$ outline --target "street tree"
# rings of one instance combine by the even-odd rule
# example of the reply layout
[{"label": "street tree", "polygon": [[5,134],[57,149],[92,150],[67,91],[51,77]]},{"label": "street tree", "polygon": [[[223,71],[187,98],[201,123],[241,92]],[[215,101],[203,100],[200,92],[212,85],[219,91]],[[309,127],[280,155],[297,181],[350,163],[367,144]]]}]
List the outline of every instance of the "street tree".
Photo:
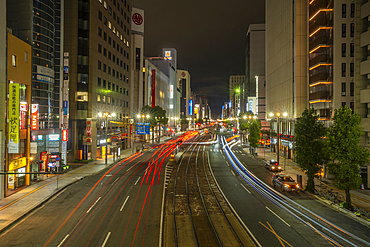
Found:
[{"label": "street tree", "polygon": [[364,165],[369,160],[369,152],[363,146],[359,145],[360,139],[363,134],[361,123],[361,117],[346,106],[336,110],[333,119],[333,124],[329,129],[327,135],[327,148],[332,162],[328,163],[329,173],[335,176],[334,184],[337,188],[345,191],[346,197],[346,202],[345,206],[350,209],[352,209],[350,190],[357,189],[361,185],[360,171],[360,167]]},{"label": "street tree", "polygon": [[254,148],[254,149],[258,147],[259,145],[261,130],[261,124],[259,120],[257,119],[253,119],[250,121],[249,132],[250,132],[249,139],[248,138],[250,146]]},{"label": "street tree", "polygon": [[[141,113],[145,115],[149,115],[149,120],[148,120],[151,126],[152,132],[152,139],[154,142],[154,128],[157,127],[158,127],[158,132],[160,133],[159,129],[161,125],[162,126],[167,125],[168,121],[168,119],[166,116],[166,110],[159,106],[152,107],[148,105],[144,106],[143,106],[141,110]],[[158,138],[160,138],[160,136],[158,133]]]},{"label": "street tree", "polygon": [[295,137],[296,143],[295,150],[297,163],[298,163],[302,171],[306,174],[307,178],[307,184],[305,189],[311,193],[315,192],[315,185],[314,180],[315,176],[321,169],[321,165],[325,155],[324,148],[324,142],[323,138],[325,135],[325,129],[323,123],[318,120],[319,116],[314,108],[307,109],[307,107],[303,112],[301,118],[298,119],[295,126]]}]

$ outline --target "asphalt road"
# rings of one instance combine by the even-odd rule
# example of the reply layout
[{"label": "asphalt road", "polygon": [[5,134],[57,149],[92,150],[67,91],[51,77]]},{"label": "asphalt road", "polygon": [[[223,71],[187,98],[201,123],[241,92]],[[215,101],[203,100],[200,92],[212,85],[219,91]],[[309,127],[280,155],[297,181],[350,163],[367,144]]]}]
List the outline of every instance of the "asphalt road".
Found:
[{"label": "asphalt road", "polygon": [[[0,246],[149,246],[158,245],[159,239],[159,226],[163,188],[164,168],[167,162],[164,153],[160,154],[160,148],[144,153],[131,160],[104,170],[98,174],[91,176],[72,185],[59,193],[51,200],[0,237]],[[163,164],[163,170],[159,169]]]},{"label": "asphalt road", "polygon": [[[331,246],[331,244],[323,237],[305,225],[283,209],[275,204],[265,196],[260,193],[251,186],[238,175],[237,171],[233,168],[225,154],[222,150],[222,144],[218,144],[209,147],[210,161],[215,176],[219,184],[232,206],[260,244],[263,246]],[[319,202],[315,200],[309,195],[303,192],[284,192],[284,195],[304,206],[327,220],[365,240],[370,242],[369,228],[337,211],[331,209]],[[241,145],[233,147],[234,153],[247,168],[250,171],[264,182],[272,187],[271,177],[273,173],[267,170],[261,160],[255,159],[248,155],[244,152]]]}]

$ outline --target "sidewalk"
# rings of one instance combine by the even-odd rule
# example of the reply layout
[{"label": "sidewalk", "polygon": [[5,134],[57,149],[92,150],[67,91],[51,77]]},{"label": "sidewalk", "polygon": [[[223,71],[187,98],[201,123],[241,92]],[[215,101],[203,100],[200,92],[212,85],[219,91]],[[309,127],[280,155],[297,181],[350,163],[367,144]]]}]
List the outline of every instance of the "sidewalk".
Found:
[{"label": "sidewalk", "polygon": [[[303,189],[306,185],[307,181],[307,177],[300,169],[299,165],[290,159],[286,159],[280,155],[280,164],[283,169],[282,173],[289,175],[297,181],[297,175],[302,175],[302,181]],[[359,190],[352,190],[350,191],[352,203],[353,205],[366,211],[366,212],[370,212],[370,190],[363,190],[357,189]],[[316,190],[320,190],[320,186],[327,186],[328,188],[338,192],[342,194],[342,197],[345,201],[345,195],[344,191],[342,191],[334,187],[333,180],[328,179],[324,178],[318,179],[315,178],[315,186]],[[255,156],[255,158],[265,161],[273,159],[276,161],[277,157],[276,153],[270,151],[270,148],[266,147],[266,148],[261,147],[257,149],[258,156]],[[243,149],[249,154],[249,147]]]},{"label": "sidewalk", "polygon": [[112,164],[130,156],[132,151],[131,149],[125,149],[121,154],[120,158],[113,161],[113,157],[107,160],[107,167],[104,159],[93,161],[60,175],[53,175],[40,182],[31,185],[7,197],[0,200],[0,233],[4,232],[20,219],[27,215],[48,200],[57,193],[71,184],[80,180],[85,177],[95,174],[99,172]]}]

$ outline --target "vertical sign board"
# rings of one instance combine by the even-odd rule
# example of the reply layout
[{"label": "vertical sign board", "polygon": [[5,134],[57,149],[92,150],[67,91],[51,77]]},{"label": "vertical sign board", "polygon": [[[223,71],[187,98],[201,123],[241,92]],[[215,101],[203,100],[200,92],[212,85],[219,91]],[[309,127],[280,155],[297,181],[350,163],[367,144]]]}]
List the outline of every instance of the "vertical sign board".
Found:
[{"label": "vertical sign board", "polygon": [[62,134],[61,151],[60,149],[61,155],[61,159],[65,162],[67,159],[67,139],[68,141],[67,134],[68,125],[69,105],[68,103],[69,99],[69,95],[68,91],[69,87],[69,52],[64,52],[63,57],[64,57],[63,62],[63,85],[61,89],[62,103],[62,111],[60,115],[62,115],[61,125],[62,129]]},{"label": "vertical sign board", "polygon": [[174,90],[173,92],[174,88],[173,85],[170,85],[170,99],[173,99],[174,95]]},{"label": "vertical sign board", "polygon": [[91,118],[87,118],[86,121],[86,134],[87,138],[86,141],[88,145],[91,145],[92,128],[92,120]]},{"label": "vertical sign board", "polygon": [[83,145],[83,160],[87,160],[87,154],[88,152],[87,145]]},{"label": "vertical sign board", "polygon": [[31,109],[31,130],[37,130],[38,128],[38,113],[39,105],[37,104],[32,104]]},{"label": "vertical sign board", "polygon": [[20,114],[19,110],[20,106],[19,97],[19,84],[17,83],[9,83],[9,111],[8,116],[9,120],[8,127],[9,138],[8,149],[8,153],[19,153],[19,122],[20,124],[19,118]]},{"label": "vertical sign board", "polygon": [[155,86],[156,70],[154,69],[152,69],[152,85],[151,89],[152,93],[152,108],[156,107],[155,106]]},{"label": "vertical sign board", "polygon": [[66,142],[68,139],[68,130],[67,129],[63,129],[62,132],[62,141]]},{"label": "vertical sign board", "polygon": [[189,115],[192,116],[193,114],[193,100],[189,100]]}]

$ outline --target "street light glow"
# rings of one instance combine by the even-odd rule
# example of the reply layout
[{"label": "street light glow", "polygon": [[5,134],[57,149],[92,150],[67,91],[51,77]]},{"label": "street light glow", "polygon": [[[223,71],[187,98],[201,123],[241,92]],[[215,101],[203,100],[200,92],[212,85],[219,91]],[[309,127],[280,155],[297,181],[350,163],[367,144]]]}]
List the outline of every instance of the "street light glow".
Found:
[{"label": "street light glow", "polygon": [[139,115],[138,113],[137,118],[140,118],[140,114]]},{"label": "street light glow", "polygon": [[280,117],[281,113],[280,115],[280,112],[277,112],[276,115],[278,117]]},{"label": "street light glow", "polygon": [[274,116],[274,115],[271,111],[269,114],[270,117]]},{"label": "street light glow", "polygon": [[100,111],[98,114],[99,117],[102,117],[102,113]]},{"label": "street light glow", "polygon": [[285,117],[289,114],[286,112],[284,112],[283,115]]},{"label": "street light glow", "polygon": [[247,119],[247,115],[246,117],[244,114],[243,119]]},{"label": "street light glow", "polygon": [[111,116],[114,117],[117,115],[114,113],[112,113]]}]

